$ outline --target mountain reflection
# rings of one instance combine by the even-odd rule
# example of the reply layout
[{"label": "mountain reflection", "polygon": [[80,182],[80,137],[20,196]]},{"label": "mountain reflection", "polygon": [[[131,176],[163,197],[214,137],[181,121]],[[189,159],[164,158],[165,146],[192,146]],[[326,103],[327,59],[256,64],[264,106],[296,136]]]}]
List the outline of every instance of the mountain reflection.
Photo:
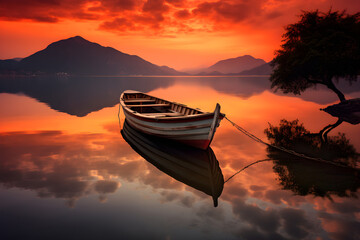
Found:
[{"label": "mountain reflection", "polygon": [[21,93],[45,103],[51,108],[58,111],[81,117],[86,115],[92,112],[100,110],[106,107],[112,107],[118,103],[120,94],[125,90],[130,89],[134,89],[146,92],[161,87],[165,87],[173,84],[173,78],[155,77],[94,77],[88,76],[84,77],[60,76],[38,76],[32,77],[0,78],[0,93]]},{"label": "mountain reflection", "polygon": [[218,199],[222,192],[224,184],[224,179],[218,162],[214,153],[210,147],[206,150],[201,150],[186,146],[164,139],[151,136],[141,133],[134,129],[125,121],[121,133],[127,143],[141,156],[160,170],[177,180],[184,183],[189,186],[205,193],[213,197],[214,206],[217,207],[218,203]]},{"label": "mountain reflection", "polygon": [[298,120],[290,121],[283,119],[277,127],[270,124],[269,128],[265,129],[265,133],[272,144],[276,146],[284,147],[309,156],[344,165],[345,167],[341,167],[325,163],[312,161],[291,155],[271,147],[267,147],[268,156],[275,160],[273,169],[278,176],[280,183],[284,189],[288,189],[299,195],[306,195],[311,194],[318,196],[331,198],[331,193],[343,197],[356,197],[356,190],[360,187],[359,170],[346,167],[355,167],[359,164],[359,155],[353,146],[343,133],[339,133],[335,136],[326,136],[330,131],[341,124],[341,120],[325,127],[318,133],[310,133]]},{"label": "mountain reflection", "polygon": [[[50,76],[26,76],[22,77],[0,76],[0,93],[5,93],[24,94],[46,104],[51,108],[55,110],[77,116],[82,117],[92,112],[100,110],[106,107],[112,107],[118,103],[120,94],[125,90],[132,89],[144,92],[148,92],[160,88],[170,87],[176,83],[191,84],[207,86],[220,92],[244,97],[245,98],[260,94],[270,89],[270,83],[267,76],[244,76],[240,77],[236,76],[200,77],[193,76],[191,77],[150,77],[139,76],[117,77],[83,76],[52,75]],[[336,101],[336,97],[326,89],[318,89],[316,95],[310,90],[299,96],[300,98],[314,102],[321,103],[329,103]],[[358,92],[360,89],[360,85],[355,85],[350,88],[340,88],[346,93]]]}]

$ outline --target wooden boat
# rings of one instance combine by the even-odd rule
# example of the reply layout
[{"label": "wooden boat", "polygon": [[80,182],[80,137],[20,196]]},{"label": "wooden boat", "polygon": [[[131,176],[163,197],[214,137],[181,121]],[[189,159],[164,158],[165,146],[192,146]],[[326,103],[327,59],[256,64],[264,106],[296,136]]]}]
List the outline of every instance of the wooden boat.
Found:
[{"label": "wooden boat", "polygon": [[141,156],[161,171],[175,179],[191,187],[203,192],[212,197],[215,208],[218,204],[218,199],[222,192],[224,184],[224,179],[218,162],[214,153],[210,147],[205,150],[194,148],[172,141],[162,138],[145,134],[131,127],[126,120],[121,133],[126,142]]},{"label": "wooden boat", "polygon": [[205,149],[210,145],[217,127],[225,115],[220,112],[220,104],[216,105],[215,111],[211,113],[188,107],[185,105],[165,100],[140,92],[131,90],[127,90],[122,93],[120,97],[120,103],[123,109],[126,119],[131,126],[145,133],[178,141],[197,148]]}]

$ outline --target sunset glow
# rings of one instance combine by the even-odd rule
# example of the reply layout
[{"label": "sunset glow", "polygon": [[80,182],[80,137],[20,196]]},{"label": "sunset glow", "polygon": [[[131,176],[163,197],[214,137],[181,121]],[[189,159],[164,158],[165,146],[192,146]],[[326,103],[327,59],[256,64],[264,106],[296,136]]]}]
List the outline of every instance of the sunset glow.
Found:
[{"label": "sunset glow", "polygon": [[306,1],[255,0],[257,1],[233,0],[206,1],[202,0],[106,0],[102,1],[84,0],[77,1],[69,0],[38,1],[13,0],[0,2],[0,59],[6,59],[18,57],[25,57],[44,48],[52,42],[77,35],[80,35],[89,41],[96,42],[104,46],[111,46],[122,52],[137,55],[157,65],[166,65],[179,70],[208,66],[219,60],[248,54],[269,61],[273,58],[275,50],[279,48],[284,26],[297,20],[301,10],[311,10],[318,9],[322,11],[335,10],[345,10],[349,13],[360,11],[360,2],[355,0],[342,1],[338,0]]}]

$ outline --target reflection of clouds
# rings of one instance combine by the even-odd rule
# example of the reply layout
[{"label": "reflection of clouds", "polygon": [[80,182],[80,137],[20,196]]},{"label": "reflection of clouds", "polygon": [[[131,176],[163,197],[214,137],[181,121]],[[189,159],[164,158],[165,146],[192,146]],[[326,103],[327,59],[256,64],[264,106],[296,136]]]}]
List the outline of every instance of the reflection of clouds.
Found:
[{"label": "reflection of clouds", "polygon": [[284,207],[286,208],[270,207],[264,208],[254,204],[249,204],[240,199],[236,199],[232,204],[234,213],[242,224],[243,225],[238,227],[236,234],[240,236],[243,239],[314,239],[322,231],[320,227],[319,220],[313,220],[311,215],[306,210]]},{"label": "reflection of clouds", "polygon": [[251,240],[266,239],[282,240],[285,239],[287,239],[277,233],[264,233],[259,231],[255,228],[250,228],[250,227],[248,228],[243,228],[238,231],[237,234],[241,239]]},{"label": "reflection of clouds", "polygon": [[319,216],[322,220],[324,229],[328,232],[329,238],[336,240],[348,239],[351,240],[359,239],[360,237],[360,222],[355,220],[351,218],[344,217],[340,215],[335,215],[324,212],[319,212]]},{"label": "reflection of clouds", "polygon": [[155,167],[152,165],[148,165],[149,170],[148,174],[144,175],[141,179],[141,183],[142,182],[155,188],[168,189],[175,189],[179,190],[183,189],[183,184],[175,180],[169,176],[163,173]]},{"label": "reflection of clouds", "polygon": [[306,201],[303,197],[298,196],[294,195],[291,191],[275,190],[271,189],[271,190],[266,191],[263,197],[265,199],[269,201],[274,204],[280,204],[285,203],[290,206],[298,206],[302,203]]},{"label": "reflection of clouds", "polygon": [[[52,197],[66,199],[69,206],[73,206],[76,200],[83,196],[94,193],[100,194],[100,199],[105,199],[106,194],[114,193],[120,185],[118,181],[109,178],[115,178],[124,177],[124,179],[131,179],[130,175],[136,175],[136,171],[141,167],[139,161],[126,162],[125,160],[118,156],[114,158],[107,157],[108,149],[119,149],[119,145],[112,142],[119,142],[119,137],[110,137],[108,140],[104,134],[85,134],[67,135],[59,131],[48,131],[46,132],[36,132],[32,133],[20,132],[4,133],[0,134],[0,151],[2,156],[0,163],[0,180],[3,185],[8,188],[16,187],[35,191],[39,197],[43,197],[47,198]],[[128,148],[123,148],[123,153],[131,152]]]},{"label": "reflection of clouds", "polygon": [[106,180],[98,180],[94,185],[94,187],[95,191],[99,193],[99,201],[105,203],[107,200],[106,194],[114,193],[120,186],[120,183],[116,181]]},{"label": "reflection of clouds", "polygon": [[349,218],[350,216],[351,218],[351,214],[354,218],[356,213],[360,213],[360,203],[357,201],[358,199],[355,200],[355,205],[353,199],[345,199],[340,202],[334,202],[330,204],[329,208],[338,213],[347,214],[345,215],[350,215]]},{"label": "reflection of clouds", "polygon": [[[184,206],[190,207],[195,203],[195,198],[200,199],[206,194],[190,188],[191,195],[185,195],[181,193],[187,187],[162,172],[152,165],[146,162],[121,140],[120,134],[113,135],[109,134],[66,134],[60,131],[42,131],[40,132],[16,132],[0,134],[0,150],[1,154],[0,169],[0,182],[7,188],[17,187],[34,191],[39,197],[48,198],[52,197],[65,199],[68,206],[74,206],[76,200],[90,194],[98,194],[101,202],[107,201],[107,195],[115,192],[121,185],[119,180],[139,183],[143,185],[150,186],[155,190],[159,189],[164,202],[175,201]],[[170,191],[175,194],[172,199],[170,195],[164,193]]]},{"label": "reflection of clouds", "polygon": [[108,177],[112,175],[116,176],[120,176],[130,182],[135,181],[136,177],[140,171],[144,167],[142,166],[143,164],[139,161],[125,161],[125,162],[120,160],[119,162],[106,160],[99,160],[101,161],[97,161],[92,164],[93,168],[97,169],[99,173],[103,176],[104,176]]},{"label": "reflection of clouds", "polygon": [[[68,206],[74,206],[76,200],[90,194],[97,194],[100,201],[105,202],[108,195],[113,194],[121,185],[119,181],[135,182],[141,186],[149,186],[153,192],[159,195],[159,200],[164,203],[173,203],[182,207],[191,208],[195,216],[190,223],[202,227],[206,231],[205,226],[217,225],[226,228],[242,239],[286,239],[290,238],[299,239],[313,239],[317,236],[329,235],[332,239],[352,239],[348,231],[352,231],[355,240],[359,223],[357,219],[360,211],[359,203],[354,199],[334,198],[333,202],[328,199],[295,196],[289,191],[280,190],[272,170],[272,163],[268,162],[251,167],[226,184],[220,201],[219,208],[215,210],[205,194],[186,186],[163,173],[152,165],[146,162],[121,140],[119,135],[103,134],[79,134],[69,135],[55,131],[30,133],[22,132],[0,134],[0,150],[1,154],[0,169],[0,182],[7,188],[15,187],[35,191],[39,197],[48,198],[52,197],[65,199]],[[237,166],[242,167],[247,164],[249,160],[243,161],[239,153],[244,149],[236,149],[234,144],[230,153],[219,148],[214,148],[221,164],[227,166],[227,176],[231,175],[231,169]],[[217,135],[222,138],[220,130]]]},{"label": "reflection of clouds", "polygon": [[[324,224],[324,218],[318,215],[321,212],[326,212],[330,215],[340,215],[343,219],[347,214],[352,221],[348,221],[349,228],[358,223],[359,209],[357,199],[346,199],[338,197],[334,197],[335,201],[328,199],[294,195],[292,191],[281,190],[277,182],[276,177],[272,170],[273,162],[265,162],[253,166],[238,175],[225,184],[224,190],[221,198],[223,202],[229,203],[233,211],[234,217],[239,223],[234,233],[242,239],[314,239],[318,237],[324,239],[330,238],[326,235],[330,232],[332,237],[339,233],[342,236],[346,236],[341,224],[338,229],[328,228]],[[234,148],[232,151],[232,156],[227,156],[229,152],[217,150],[216,155],[220,161],[227,161],[221,165],[226,166],[226,176],[229,176],[231,172],[227,160],[231,162],[238,162],[239,168],[241,168],[249,163],[238,157],[242,155],[235,152],[243,150]],[[338,223],[341,218],[335,218],[334,223]],[[352,210],[354,215],[349,215]]]},{"label": "reflection of clouds", "polygon": [[115,181],[103,180],[99,180],[94,184],[95,190],[99,193],[105,194],[108,193],[114,193],[117,189],[119,187],[119,183]]},{"label": "reflection of clouds", "polygon": [[195,209],[195,211],[196,215],[201,219],[207,221],[216,221],[220,222],[225,219],[225,213],[222,208],[216,209],[214,212],[214,208],[210,205],[202,205]]},{"label": "reflection of clouds", "polygon": [[191,196],[178,193],[180,192],[168,190],[164,190],[160,192],[162,202],[169,202],[176,201],[180,203],[184,206],[189,208],[193,207],[193,206],[196,201],[195,197],[193,196]]},{"label": "reflection of clouds", "polygon": [[247,222],[254,226],[258,227],[260,229],[265,232],[276,232],[280,225],[280,221],[279,217],[278,212],[272,209],[268,209],[264,210],[255,205],[252,205],[246,204],[240,199],[239,198],[233,206],[233,210],[235,214],[239,216],[242,220]]},{"label": "reflection of clouds", "polygon": [[[317,208],[316,209],[320,212],[325,212],[330,213],[336,215],[336,214],[340,214],[346,216],[350,218],[359,218],[360,214],[360,202],[358,198],[346,198],[334,197],[331,201],[327,201],[324,199],[316,199],[314,202]],[[359,194],[359,190],[357,193]]]},{"label": "reflection of clouds", "polygon": [[287,234],[296,239],[302,239],[308,235],[309,230],[312,230],[312,225],[306,218],[304,211],[296,209],[287,208],[280,210],[280,216],[283,218],[284,222],[284,229]]},{"label": "reflection of clouds", "polygon": [[225,187],[223,192],[222,195],[222,199],[231,201],[235,198],[240,199],[244,199],[247,195],[248,197],[249,193],[248,190],[238,183],[237,185],[233,184]]}]

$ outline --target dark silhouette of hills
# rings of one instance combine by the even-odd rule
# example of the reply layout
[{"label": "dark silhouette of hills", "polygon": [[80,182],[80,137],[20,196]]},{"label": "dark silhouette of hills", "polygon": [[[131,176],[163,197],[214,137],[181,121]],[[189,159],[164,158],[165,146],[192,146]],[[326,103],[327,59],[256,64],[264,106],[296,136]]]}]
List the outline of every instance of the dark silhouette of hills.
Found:
[{"label": "dark silhouette of hills", "polygon": [[182,75],[184,74],[171,68],[164,66],[161,67],[151,63],[135,55],[130,55],[119,51],[110,47],[104,47],[96,43],[91,42],[79,36],[77,36],[51,43],[47,48],[37,52],[30,56],[22,59],[18,62],[14,60],[4,60],[0,61],[0,71],[5,72],[9,70],[16,70],[17,72],[34,73],[46,73],[50,74],[59,73],[63,73],[83,75]]},{"label": "dark silhouette of hills", "polygon": [[266,64],[263,64],[254,68],[248,70],[244,70],[244,71],[238,73],[237,75],[270,75],[272,71],[272,68],[269,63],[264,63]]},{"label": "dark silhouette of hills", "polygon": [[0,60],[0,73],[9,73],[17,70],[18,68],[18,63],[19,65],[18,61],[11,59],[7,59],[9,60]]},{"label": "dark silhouette of hills", "polygon": [[205,71],[198,73],[197,76],[221,76],[226,75],[222,73],[217,71],[209,72],[203,72]]},{"label": "dark silhouette of hills", "polygon": [[18,62],[22,60],[24,58],[13,58],[10,60],[14,60]]},{"label": "dark silhouette of hills", "polygon": [[252,69],[267,63],[264,60],[255,58],[249,55],[245,55],[236,58],[232,58],[219,61],[213,65],[205,69],[201,70],[201,74],[207,73],[208,74],[214,72],[219,72],[223,74],[226,74],[239,73],[243,71]]}]

